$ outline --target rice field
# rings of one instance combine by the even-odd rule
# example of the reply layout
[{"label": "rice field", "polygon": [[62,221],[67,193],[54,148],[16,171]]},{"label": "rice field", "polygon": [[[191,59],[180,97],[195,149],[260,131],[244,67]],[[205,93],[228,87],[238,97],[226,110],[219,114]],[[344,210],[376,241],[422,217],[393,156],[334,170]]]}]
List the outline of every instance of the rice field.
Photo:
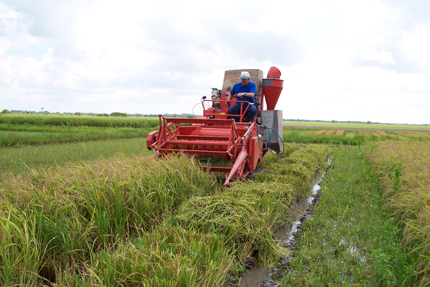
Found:
[{"label": "rice field", "polygon": [[59,116],[23,115],[0,115],[0,147],[7,147],[31,145],[57,144],[62,143],[81,142],[99,140],[121,139],[143,137],[158,126],[158,119],[150,118],[117,118],[111,117],[107,118],[101,117]]},{"label": "rice field", "polygon": [[289,128],[283,128],[283,138],[285,142],[308,143],[322,143],[340,145],[338,144],[349,145],[362,145],[367,142],[376,141],[392,140],[401,141],[430,141],[430,133],[425,130],[423,132],[397,131],[364,130],[330,129],[324,129],[324,126],[320,129],[311,129]]},{"label": "rice field", "polygon": [[430,132],[430,124],[419,125],[397,124],[384,124],[372,123],[368,122],[366,123],[328,122],[323,122],[301,121],[287,121],[283,120],[283,126],[288,128],[292,127],[297,128],[307,128],[322,129],[327,128],[334,129],[355,129],[386,130],[390,131],[397,130],[404,130],[402,131],[411,130],[419,130],[423,132]]},{"label": "rice field", "polygon": [[323,181],[319,200],[312,213],[311,217],[305,221],[302,228],[303,232],[288,266],[285,275],[281,280],[281,286],[416,286],[416,277],[415,268],[417,264],[416,256],[410,254],[413,248],[402,246],[402,234],[395,221],[386,210],[386,201],[383,197],[384,189],[380,184],[380,177],[373,171],[362,147],[346,147],[341,146],[334,153],[332,161],[332,167]]},{"label": "rice field", "polygon": [[[279,157],[268,153],[258,167],[262,172],[256,173],[253,179],[238,183],[227,189],[222,187],[223,175],[202,172],[197,159],[183,156],[154,160],[146,149],[145,136],[155,123],[147,119],[91,119],[51,117],[37,116],[41,118],[16,117],[0,123],[0,133],[21,133],[31,139],[44,133],[48,141],[31,144],[20,142],[13,147],[6,145],[0,146],[0,286],[221,286],[229,282],[230,286],[237,286],[243,273],[255,266],[276,266],[286,258],[293,258],[283,277],[277,281],[282,286],[428,286],[430,269],[428,208],[430,135],[419,132],[369,131],[353,131],[340,128],[321,130],[284,129],[285,153]],[[288,221],[292,205],[309,197],[316,172],[330,168],[329,176],[322,181],[321,198],[309,222],[305,223],[296,251],[285,249],[276,239],[275,232]],[[107,141],[88,137],[75,141],[56,141],[47,134],[61,134],[64,129],[76,135],[83,131],[89,134],[101,134],[128,129],[138,132],[130,138],[120,132]],[[327,158],[334,158],[330,166]]]},{"label": "rice field", "polygon": [[0,178],[8,173],[17,174],[21,173],[27,169],[38,169],[42,168],[46,169],[51,167],[62,166],[67,164],[85,161],[92,161],[103,158],[108,158],[120,153],[126,156],[133,156],[142,153],[147,153],[145,138],[134,138],[130,139],[121,139],[79,142],[75,143],[55,144],[6,148],[0,148]]},{"label": "rice field", "polygon": [[0,117],[0,123],[3,127],[12,126],[22,126],[26,129],[33,126],[40,127],[40,126],[73,127],[83,127],[81,126],[92,127],[133,128],[154,128],[158,126],[159,122],[158,118],[134,117],[107,117],[85,116],[48,115],[31,115],[9,114],[2,114]]},{"label": "rice field", "polygon": [[403,239],[402,243],[406,246],[411,246],[413,250],[412,253],[419,257],[419,261],[416,270],[417,277],[421,279],[420,284],[422,287],[428,285],[430,280],[430,251],[428,238],[430,238],[430,212],[429,201],[430,179],[430,164],[429,160],[430,154],[430,144],[427,142],[401,142],[385,141],[376,143],[367,147],[366,152],[374,168],[381,176],[383,185],[385,189],[384,196],[387,200],[390,214],[396,220],[403,230]]},{"label": "rice field", "polygon": [[[96,285],[115,286],[119,283],[130,286],[219,286],[229,274],[238,274],[245,269],[245,262],[252,261],[256,264],[272,265],[286,253],[273,238],[273,232],[281,223],[288,211],[287,207],[295,198],[308,195],[310,191],[310,180],[315,170],[327,167],[325,161],[329,148],[325,146],[317,146],[301,149],[296,146],[288,146],[284,157],[269,156],[263,166],[277,171],[277,176],[261,173],[253,182],[245,182],[225,191],[214,175],[204,173],[193,158],[181,157],[172,157],[162,160],[153,160],[148,154],[129,157],[121,156],[48,169],[29,169],[17,175],[10,175],[0,184],[2,236],[0,284],[7,286],[16,284],[33,285],[42,284],[46,280],[68,286],[92,286]],[[279,162],[290,162],[287,167]]]}]

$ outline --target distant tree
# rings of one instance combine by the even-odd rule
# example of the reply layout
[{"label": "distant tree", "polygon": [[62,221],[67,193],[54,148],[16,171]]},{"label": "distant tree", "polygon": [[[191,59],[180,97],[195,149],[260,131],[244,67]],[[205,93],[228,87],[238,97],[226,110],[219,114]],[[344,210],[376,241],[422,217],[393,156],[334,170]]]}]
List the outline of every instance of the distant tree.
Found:
[{"label": "distant tree", "polygon": [[11,113],[9,110],[5,109],[3,109],[1,113],[2,114],[6,114]]},{"label": "distant tree", "polygon": [[117,112],[113,112],[109,115],[113,117],[127,117],[127,114],[125,113]]},{"label": "distant tree", "polygon": [[372,122],[371,121],[367,121],[366,124],[372,124]]},{"label": "distant tree", "polygon": [[334,120],[330,121],[333,123],[336,123],[336,121]]}]

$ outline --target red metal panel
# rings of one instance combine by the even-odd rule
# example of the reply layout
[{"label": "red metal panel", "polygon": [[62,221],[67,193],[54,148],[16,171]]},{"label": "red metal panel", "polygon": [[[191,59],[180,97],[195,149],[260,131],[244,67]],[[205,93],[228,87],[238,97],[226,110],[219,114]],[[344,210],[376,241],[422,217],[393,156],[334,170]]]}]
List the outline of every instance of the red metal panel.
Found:
[{"label": "red metal panel", "polygon": [[158,131],[152,131],[154,132],[150,132],[147,136],[147,148],[150,150],[154,148],[154,145],[157,139],[158,133]]},{"label": "red metal panel", "polygon": [[202,166],[200,167],[206,171],[219,172],[229,173],[231,171],[231,167],[222,167],[206,166]]},{"label": "red metal panel", "polygon": [[193,132],[192,136],[193,135],[210,136],[215,137],[219,136],[222,137],[228,137],[231,131],[231,127],[227,128],[222,128],[208,127],[204,127],[197,131]]},{"label": "red metal panel", "polygon": [[269,69],[267,76],[267,78],[280,78],[281,74],[280,70],[277,68],[273,66]]},{"label": "red metal panel", "polygon": [[231,126],[234,120],[230,119],[206,119],[186,118],[163,118],[167,121],[166,122],[178,124],[182,123],[187,124],[192,124],[196,123],[201,124],[220,125]]},{"label": "red metal panel", "polygon": [[224,157],[227,155],[225,151],[217,151],[197,150],[191,150],[177,149],[173,149],[167,148],[165,149],[161,148],[163,149],[158,149],[161,153],[165,154],[172,153],[178,153],[176,154],[183,153],[193,155],[213,156],[217,156]]},{"label": "red metal panel", "polygon": [[168,144],[183,145],[195,145],[220,146],[228,146],[228,142],[224,141],[199,141],[193,140],[195,141],[177,140],[171,140],[167,141]]},{"label": "red metal panel", "polygon": [[223,140],[228,141],[229,139],[229,137],[227,136],[212,136],[194,135],[179,135],[175,138],[180,139],[197,140]]}]

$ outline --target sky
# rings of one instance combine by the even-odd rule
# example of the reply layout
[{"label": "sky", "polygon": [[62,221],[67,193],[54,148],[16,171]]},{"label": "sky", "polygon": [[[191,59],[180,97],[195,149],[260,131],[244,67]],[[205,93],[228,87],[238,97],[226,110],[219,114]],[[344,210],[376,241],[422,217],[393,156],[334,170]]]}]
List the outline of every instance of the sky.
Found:
[{"label": "sky", "polygon": [[284,87],[276,108],[283,111],[283,119],[324,120],[419,124],[430,124],[430,0],[363,0],[359,1],[341,0],[224,1],[82,0],[0,0],[0,109],[59,112],[103,113],[120,112],[131,114],[202,113],[199,103],[202,96],[210,96],[211,88],[222,88],[225,70],[242,69],[260,69],[266,75],[271,65],[281,70]]}]

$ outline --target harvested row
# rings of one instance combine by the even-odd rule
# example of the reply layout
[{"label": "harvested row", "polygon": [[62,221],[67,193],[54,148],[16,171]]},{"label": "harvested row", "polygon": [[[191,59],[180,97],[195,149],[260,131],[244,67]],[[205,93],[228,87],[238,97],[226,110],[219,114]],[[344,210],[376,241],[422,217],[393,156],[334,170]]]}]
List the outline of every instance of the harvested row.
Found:
[{"label": "harvested row", "polygon": [[346,132],[346,131],[341,129],[339,130],[319,130],[312,133],[315,135],[324,135],[333,136],[331,135],[338,136],[345,136]]},{"label": "harvested row", "polygon": [[319,130],[313,133],[315,135],[323,135],[328,131],[326,130]]},{"label": "harvested row", "polygon": [[344,130],[337,130],[335,134],[335,136],[344,136],[346,133],[346,131]]},{"label": "harvested row", "polygon": [[416,271],[418,276],[423,284],[430,279],[430,209],[429,205],[430,175],[430,166],[429,162],[430,154],[430,144],[427,142],[408,142],[386,141],[376,143],[367,148],[366,152],[372,163],[374,168],[381,174],[383,184],[386,189],[385,195],[389,202],[390,212],[401,224],[404,228],[404,236],[403,243],[406,245],[412,245],[416,254],[420,254],[420,260]]},{"label": "harvested row", "polygon": [[295,146],[288,146],[285,156],[267,158],[264,164],[265,172],[257,174],[254,181],[247,181],[212,196],[196,197],[184,203],[178,211],[176,218],[182,227],[206,233],[215,232],[227,240],[226,244],[232,248],[237,249],[236,254],[238,260],[243,263],[249,261],[263,265],[270,265],[276,262],[286,252],[278,246],[273,238],[273,233],[285,220],[288,213],[288,207],[296,198],[310,195],[310,184],[317,170],[324,169],[327,165],[325,160],[330,148],[326,146],[314,146],[306,148],[299,148]]}]

